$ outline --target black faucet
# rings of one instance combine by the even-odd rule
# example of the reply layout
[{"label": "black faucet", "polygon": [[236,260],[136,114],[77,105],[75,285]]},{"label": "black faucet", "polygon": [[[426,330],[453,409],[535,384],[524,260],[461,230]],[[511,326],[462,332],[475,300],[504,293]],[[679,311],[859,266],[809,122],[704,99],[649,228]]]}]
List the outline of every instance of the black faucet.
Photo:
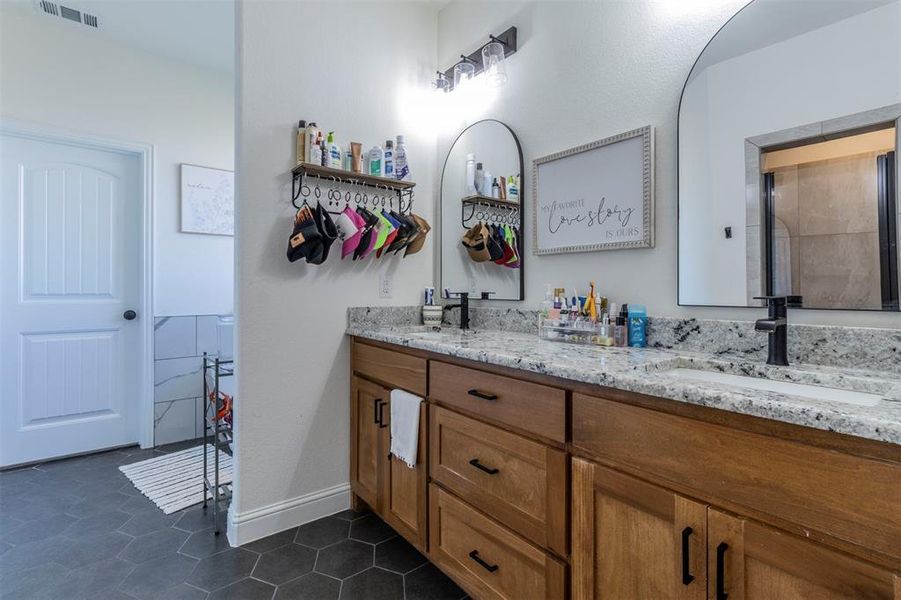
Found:
[{"label": "black faucet", "polygon": [[793,296],[761,296],[754,299],[766,300],[768,308],[768,318],[756,320],[755,331],[768,332],[768,355],[767,364],[783,366],[788,366],[787,349],[787,308],[789,304],[797,305],[798,301]]},{"label": "black faucet", "polygon": [[460,308],[460,329],[465,330],[469,329],[469,292],[456,292],[452,293],[448,291],[445,291],[445,297],[449,298],[453,295],[459,296],[460,300],[460,304],[445,305],[444,308],[449,309]]}]

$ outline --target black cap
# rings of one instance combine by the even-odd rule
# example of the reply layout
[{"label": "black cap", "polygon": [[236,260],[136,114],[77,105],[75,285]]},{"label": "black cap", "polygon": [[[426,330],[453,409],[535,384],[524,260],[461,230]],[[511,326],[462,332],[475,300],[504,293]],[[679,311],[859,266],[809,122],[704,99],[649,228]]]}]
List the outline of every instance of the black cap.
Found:
[{"label": "black cap", "polygon": [[624,326],[626,323],[626,318],[621,314],[616,317],[616,325],[619,326]]},{"label": "black cap", "polygon": [[306,121],[304,120],[300,120],[298,126],[299,129],[304,129],[306,126]]},{"label": "black cap", "polygon": [[477,169],[482,169],[483,167],[483,163],[479,162],[477,164]]}]

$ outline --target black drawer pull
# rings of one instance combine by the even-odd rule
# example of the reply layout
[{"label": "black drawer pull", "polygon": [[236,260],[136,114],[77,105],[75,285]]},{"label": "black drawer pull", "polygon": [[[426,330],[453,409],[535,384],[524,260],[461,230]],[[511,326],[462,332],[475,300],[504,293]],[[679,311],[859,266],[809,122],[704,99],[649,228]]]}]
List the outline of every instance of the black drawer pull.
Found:
[{"label": "black drawer pull", "polygon": [[387,403],[387,402],[380,400],[378,406],[378,420],[379,428],[383,428],[388,425],[384,422],[384,415],[382,410]]},{"label": "black drawer pull", "polygon": [[498,398],[498,396],[493,394],[487,394],[480,391],[476,389],[469,389],[468,394],[485,400],[492,401],[496,401]]},{"label": "black drawer pull", "polygon": [[480,463],[478,458],[471,459],[468,463],[490,475],[494,475],[499,473],[499,469],[495,468],[490,468],[485,466]]},{"label": "black drawer pull", "polygon": [[716,592],[715,596],[716,600],[727,600],[728,596],[725,590],[724,572],[725,568],[725,553],[728,548],[728,543],[722,542],[716,547]]},{"label": "black drawer pull", "polygon": [[380,425],[381,425],[379,417],[379,404],[381,401],[381,399],[375,398],[373,400],[373,405],[374,423]]},{"label": "black drawer pull", "polygon": [[681,549],[682,571],[682,581],[683,585],[688,585],[696,578],[690,573],[689,544],[689,539],[694,530],[690,527],[686,527],[682,530],[681,537]]},{"label": "black drawer pull", "polygon": [[497,571],[499,567],[498,565],[492,565],[484,561],[479,555],[478,550],[474,550],[469,553],[470,558],[471,558],[488,571],[493,572]]}]

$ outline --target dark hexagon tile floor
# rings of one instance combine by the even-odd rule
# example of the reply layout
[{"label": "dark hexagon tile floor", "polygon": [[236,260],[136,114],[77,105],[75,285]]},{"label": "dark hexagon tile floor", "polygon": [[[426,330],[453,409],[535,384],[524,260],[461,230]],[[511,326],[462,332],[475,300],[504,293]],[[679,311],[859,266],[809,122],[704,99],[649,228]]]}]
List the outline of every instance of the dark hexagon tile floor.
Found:
[{"label": "dark hexagon tile floor", "polygon": [[466,594],[377,516],[347,510],[236,548],[230,548],[224,535],[214,536],[211,512],[194,507],[166,516],[120,473],[117,467],[199,444],[193,441],[143,451],[135,447],[62,460],[0,473],[0,600],[94,600],[461,600]]}]

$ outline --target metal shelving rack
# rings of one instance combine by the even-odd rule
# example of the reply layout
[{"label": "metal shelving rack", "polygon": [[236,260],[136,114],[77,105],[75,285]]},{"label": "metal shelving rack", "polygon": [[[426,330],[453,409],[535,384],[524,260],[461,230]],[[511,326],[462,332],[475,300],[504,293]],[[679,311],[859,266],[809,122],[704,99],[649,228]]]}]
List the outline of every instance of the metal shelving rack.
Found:
[{"label": "metal shelving rack", "polygon": [[[219,403],[220,379],[234,375],[234,360],[221,360],[217,357],[210,357],[204,352],[203,357],[204,422],[203,435],[203,488],[204,495],[203,508],[205,512],[208,504],[208,495],[213,501],[213,518],[216,536],[220,534],[219,506],[220,501],[230,499],[231,491],[226,484],[220,484],[219,452],[222,448],[228,455],[232,452],[229,446],[233,439],[232,427],[227,424],[224,419],[217,419],[216,415],[220,407]],[[213,480],[210,480],[207,457],[209,445],[210,432],[212,435],[214,457]],[[212,371],[213,390],[209,389],[207,371]],[[210,401],[210,391],[214,392],[215,403]]]}]

